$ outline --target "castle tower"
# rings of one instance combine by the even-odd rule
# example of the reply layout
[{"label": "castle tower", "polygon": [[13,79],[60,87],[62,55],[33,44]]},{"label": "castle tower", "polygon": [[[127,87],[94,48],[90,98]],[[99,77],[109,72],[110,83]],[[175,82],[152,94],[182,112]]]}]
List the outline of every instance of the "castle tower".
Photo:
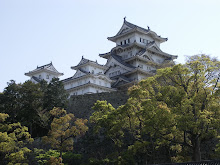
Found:
[{"label": "castle tower", "polygon": [[147,77],[155,75],[157,69],[162,67],[174,65],[173,60],[177,58],[177,56],[173,55],[163,52],[160,48],[160,44],[168,40],[167,38],[163,38],[159,36],[153,31],[149,27],[146,29],[133,24],[129,22],[124,18],[124,21],[122,27],[116,35],[112,37],[108,37],[108,41],[109,40],[116,43],[116,47],[112,48],[110,52],[98,55],[101,57],[107,59],[106,67],[108,68],[105,74],[110,78],[115,81],[112,85],[113,88],[117,88],[119,89],[130,86]]},{"label": "castle tower", "polygon": [[115,90],[111,88],[111,86],[112,80],[105,75],[104,73],[107,68],[105,66],[101,65],[94,61],[89,60],[82,57],[82,58],[78,65],[71,67],[71,69],[76,70],[76,72],[72,77],[62,80],[64,87],[70,95],[80,95],[94,93],[108,92],[115,91]]},{"label": "castle tower", "polygon": [[53,65],[52,62],[51,63],[38,67],[32,71],[30,71],[24,75],[29,76],[31,81],[35,83],[39,83],[42,80],[44,80],[48,82],[48,83],[54,78],[58,78],[58,77],[63,75],[63,73],[58,72]]}]

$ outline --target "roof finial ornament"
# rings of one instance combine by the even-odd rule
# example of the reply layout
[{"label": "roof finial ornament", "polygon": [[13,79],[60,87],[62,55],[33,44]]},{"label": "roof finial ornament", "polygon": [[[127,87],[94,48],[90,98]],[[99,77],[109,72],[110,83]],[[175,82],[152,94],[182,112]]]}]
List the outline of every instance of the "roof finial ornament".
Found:
[{"label": "roof finial ornament", "polygon": [[148,29],[149,31],[150,29],[149,25],[148,27],[147,25]]},{"label": "roof finial ornament", "polygon": [[83,55],[82,54],[82,59],[84,59]]},{"label": "roof finial ornament", "polygon": [[126,15],[124,18],[124,21],[126,21]]}]

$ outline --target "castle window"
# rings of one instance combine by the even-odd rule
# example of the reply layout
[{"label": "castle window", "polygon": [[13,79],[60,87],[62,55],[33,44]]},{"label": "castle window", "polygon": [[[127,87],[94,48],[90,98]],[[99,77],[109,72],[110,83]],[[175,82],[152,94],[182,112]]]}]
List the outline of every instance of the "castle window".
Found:
[{"label": "castle window", "polygon": [[142,42],[142,39],[140,37],[140,42]]},{"label": "castle window", "polygon": [[94,70],[92,70],[92,74],[94,74]]},{"label": "castle window", "polygon": [[122,46],[122,42],[121,40],[121,44]]},{"label": "castle window", "polygon": [[130,37],[128,40],[128,43],[130,43]]},{"label": "castle window", "polygon": [[41,75],[39,75],[39,79],[41,79]]},{"label": "castle window", "polygon": [[49,79],[49,75],[47,75],[46,78]]},{"label": "castle window", "polygon": [[126,40],[124,40],[124,44],[126,44]]}]

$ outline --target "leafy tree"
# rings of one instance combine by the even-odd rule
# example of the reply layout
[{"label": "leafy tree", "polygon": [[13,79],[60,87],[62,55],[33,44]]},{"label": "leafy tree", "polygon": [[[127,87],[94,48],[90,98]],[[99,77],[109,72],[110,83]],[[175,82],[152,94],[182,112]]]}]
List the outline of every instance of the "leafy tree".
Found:
[{"label": "leafy tree", "polygon": [[220,109],[219,94],[220,64],[218,60],[205,55],[198,55],[190,57],[185,65],[175,65],[174,67],[159,69],[156,75],[140,82],[139,84],[130,88],[129,93],[130,97],[126,104],[120,107],[116,110],[110,106],[103,102],[97,102],[95,106],[95,111],[90,119],[94,123],[96,128],[100,131],[104,131],[107,136],[112,138],[116,143],[126,141],[122,138],[127,131],[132,136],[131,141],[127,145],[127,153],[130,153],[139,160],[143,160],[139,164],[144,163],[147,156],[154,157],[158,149],[162,147],[168,147],[172,150],[173,161],[180,161],[189,160],[192,154],[192,160],[197,161],[201,161],[201,155],[200,148],[201,144],[210,139],[217,136],[220,125]]},{"label": "leafy tree", "polygon": [[68,151],[73,149],[73,138],[76,137],[83,135],[88,129],[89,128],[85,125],[87,122],[87,120],[86,120],[75,118],[73,114],[67,114],[65,110],[60,108],[53,108],[50,112],[51,115],[55,115],[55,116],[52,123],[51,124],[51,129],[48,134],[48,136],[43,137],[43,141],[50,143],[53,148],[58,150],[60,153],[60,157],[62,160],[62,155],[63,151]]},{"label": "leafy tree", "polygon": [[28,132],[28,128],[24,126],[23,125],[22,127],[20,123],[15,123],[9,124],[5,123],[6,118],[10,117],[9,116],[8,114],[0,113],[0,154],[1,160],[7,161],[9,165],[16,164],[27,164],[27,159],[26,157],[27,153],[31,152],[31,150],[24,146],[28,143],[31,143],[33,140]]},{"label": "leafy tree", "polygon": [[54,106],[58,106],[64,108],[67,104],[67,99],[68,95],[67,95],[65,90],[64,90],[62,82],[59,81],[59,79],[53,79],[48,85],[46,81],[41,81],[40,83],[36,84],[29,81],[24,82],[26,83],[21,84],[17,84],[12,80],[5,89],[0,95],[0,112],[3,112],[9,114],[10,118],[8,119],[12,122],[20,122],[24,125],[28,126],[32,136],[40,136],[45,135],[48,130],[49,130],[49,126],[51,122],[49,112]]},{"label": "leafy tree", "polygon": [[2,112],[6,113],[10,115],[10,118],[12,122],[16,122],[17,120],[17,114],[19,110],[19,100],[18,102],[19,94],[19,85],[16,84],[14,80],[11,80],[8,84],[8,85],[4,90],[4,92],[0,94],[0,112]]},{"label": "leafy tree", "polygon": [[[34,148],[34,151],[35,157],[37,160],[38,164],[42,165],[47,164],[54,164],[52,163],[57,162],[61,163],[61,158],[59,158],[60,153],[58,152],[60,151],[50,149],[47,151],[46,151],[42,149],[40,149]],[[66,164],[80,164],[82,157],[80,154],[75,154],[71,152],[64,152],[63,155],[63,163]]]},{"label": "leafy tree", "polygon": [[[192,156],[192,160],[197,161],[201,161],[201,155],[200,148],[201,144],[213,137],[216,137],[220,126],[220,107],[219,96],[216,92],[219,90],[220,62],[216,59],[212,59],[208,56],[204,55],[199,55],[190,57],[185,65],[177,65],[172,68],[166,68],[158,71],[156,76],[141,82],[138,86],[131,89],[131,97],[138,98],[137,93],[151,100],[156,100],[157,103],[162,103],[169,108],[173,117],[174,117],[176,130],[171,132],[173,137],[171,140],[163,136],[160,137],[168,141],[179,144],[182,151],[187,150]],[[140,103],[144,106],[145,102]]]},{"label": "leafy tree", "polygon": [[59,81],[59,78],[53,78],[51,82],[47,85],[46,81],[41,81],[41,87],[44,92],[44,99],[43,97],[44,103],[43,105],[45,110],[46,108],[49,111],[55,107],[66,108],[67,108],[68,99],[68,95],[65,89],[64,88],[62,81]]}]

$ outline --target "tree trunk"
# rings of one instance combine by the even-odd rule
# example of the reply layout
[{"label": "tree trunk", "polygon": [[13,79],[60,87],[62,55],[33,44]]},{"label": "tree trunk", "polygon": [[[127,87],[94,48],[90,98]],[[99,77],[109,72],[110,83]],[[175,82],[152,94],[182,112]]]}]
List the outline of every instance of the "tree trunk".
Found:
[{"label": "tree trunk", "polygon": [[60,159],[61,162],[59,163],[62,163],[62,148],[60,151],[60,155],[61,161]]},{"label": "tree trunk", "polygon": [[193,147],[193,161],[197,161],[195,162],[201,161],[201,155],[200,146],[200,142],[199,138],[195,138],[194,140]]}]

